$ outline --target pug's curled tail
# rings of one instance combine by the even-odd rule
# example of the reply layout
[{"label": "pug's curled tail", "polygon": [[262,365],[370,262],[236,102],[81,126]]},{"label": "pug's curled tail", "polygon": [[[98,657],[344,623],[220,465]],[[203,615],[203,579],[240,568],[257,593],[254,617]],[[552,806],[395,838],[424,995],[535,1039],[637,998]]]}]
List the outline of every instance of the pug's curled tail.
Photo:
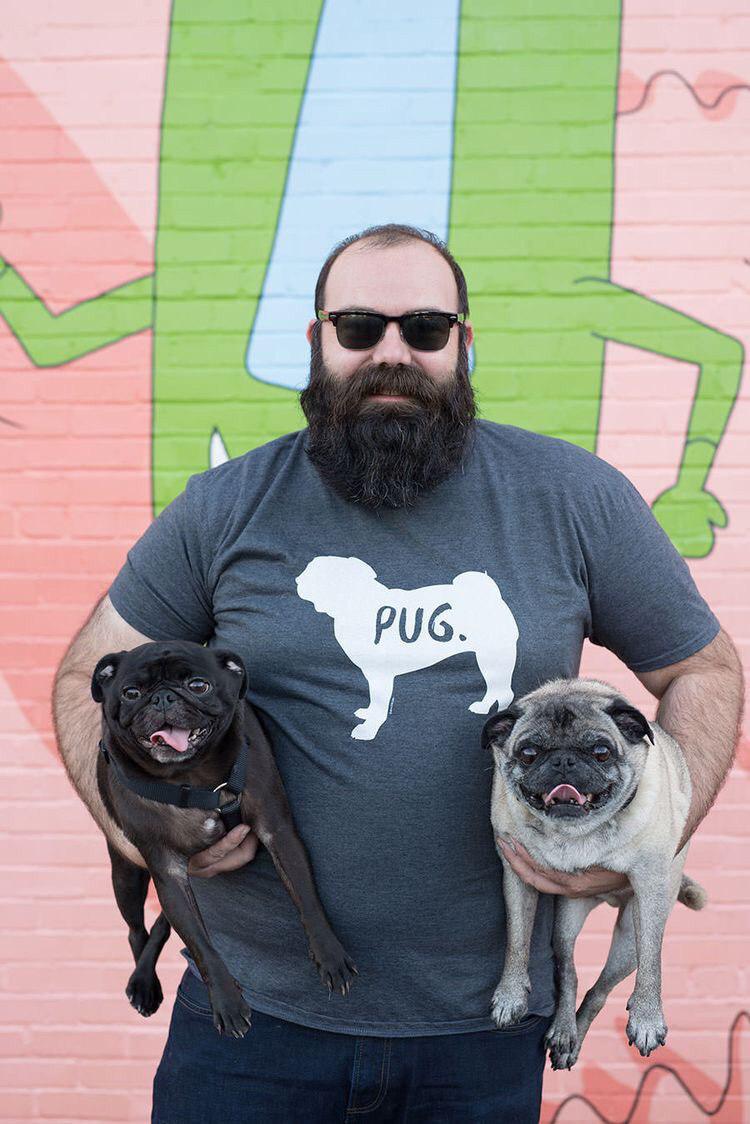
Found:
[{"label": "pug's curled tail", "polygon": [[678,901],[693,910],[701,910],[707,903],[708,899],[707,894],[703,887],[686,875],[682,875],[681,884],[678,894]]}]

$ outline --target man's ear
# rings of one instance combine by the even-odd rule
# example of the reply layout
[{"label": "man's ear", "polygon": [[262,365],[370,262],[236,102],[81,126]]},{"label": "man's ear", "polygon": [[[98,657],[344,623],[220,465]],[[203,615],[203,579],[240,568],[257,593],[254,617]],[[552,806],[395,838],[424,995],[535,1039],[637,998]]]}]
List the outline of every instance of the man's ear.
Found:
[{"label": "man's ear", "polygon": [[246,670],[243,660],[234,652],[222,649],[211,649],[215,657],[223,669],[238,677],[240,681],[239,692],[239,697],[243,698],[246,692],[248,683]]},{"label": "man's ear", "polygon": [[482,748],[487,749],[493,746],[503,747],[516,722],[522,716],[523,712],[514,702],[510,707],[491,716],[486,722],[482,732]]},{"label": "man's ear", "polygon": [[126,654],[125,650],[118,653],[111,653],[104,656],[99,660],[93,672],[91,684],[91,695],[98,704],[104,700],[104,691],[114,678],[121,659]]},{"label": "man's ear", "polygon": [[629,743],[634,744],[646,737],[654,745],[654,737],[652,728],[644,715],[624,699],[618,697],[606,708],[605,713],[609,715],[620,731]]}]

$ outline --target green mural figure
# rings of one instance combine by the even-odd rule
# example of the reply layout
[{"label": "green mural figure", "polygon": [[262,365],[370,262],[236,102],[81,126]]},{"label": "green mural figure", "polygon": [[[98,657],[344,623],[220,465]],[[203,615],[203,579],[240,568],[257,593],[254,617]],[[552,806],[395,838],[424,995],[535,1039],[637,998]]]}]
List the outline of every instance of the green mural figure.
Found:
[{"label": "green mural figure", "polygon": [[9,263],[0,277],[0,311],[31,359],[37,366],[59,366],[133,333],[153,327],[153,501],[156,514],[184,487],[187,477],[209,467],[211,435],[217,434],[231,457],[305,424],[296,392],[248,378],[244,355],[270,255],[321,5],[277,0],[270,14],[266,4],[218,0],[208,9],[196,0],[175,0],[172,11],[162,119],[154,274],[119,287],[54,316]]},{"label": "green mural figure", "polygon": [[[702,558],[712,549],[715,526],[726,526],[727,514],[705,484],[742,378],[743,349],[737,340],[610,280],[615,111],[619,60],[620,0],[515,0],[464,0],[461,15],[449,242],[467,274],[479,349],[474,377],[483,416],[567,439],[594,451],[599,423],[605,344],[608,339],[698,365],[700,372],[677,480],[654,504],[654,513],[683,555]],[[322,4],[279,0],[270,17],[265,6],[221,0],[207,10],[195,0],[175,0],[172,13],[162,125],[154,276],[135,280],[54,317],[10,264],[0,276],[0,310],[35,365],[56,367],[147,327],[153,328],[153,496],[157,514],[182,488],[189,474],[208,468],[213,439],[232,457],[304,424],[295,391],[247,377],[245,354],[272,249]]]},{"label": "green mural figure", "polygon": [[610,340],[699,366],[699,375],[676,483],[656,498],[652,511],[683,556],[703,557],[713,549],[714,526],[725,527],[728,515],[705,485],[741,381],[744,348],[735,338],[616,283],[610,278],[614,183],[615,116],[619,68],[621,0],[503,0],[502,6],[483,0],[463,0],[461,20],[449,245],[467,273],[478,355],[474,379],[484,417],[561,437],[594,451],[598,431],[606,341]]}]

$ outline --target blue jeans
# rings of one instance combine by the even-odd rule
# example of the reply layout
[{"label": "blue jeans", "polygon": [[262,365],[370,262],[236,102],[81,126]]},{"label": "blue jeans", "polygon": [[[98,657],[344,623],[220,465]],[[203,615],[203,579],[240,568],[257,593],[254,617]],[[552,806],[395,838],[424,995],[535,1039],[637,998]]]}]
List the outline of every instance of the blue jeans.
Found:
[{"label": "blue jeans", "polygon": [[243,1040],[220,1036],[213,1026],[207,988],[190,970],[186,971],[178,990],[165,1051],[155,1077],[152,1124],[355,1124],[481,1124],[538,1124],[545,1057],[543,1038],[552,1017],[532,1015],[511,1029],[444,1035],[390,1038],[352,1035],[313,1029],[253,1011],[251,1028]]}]

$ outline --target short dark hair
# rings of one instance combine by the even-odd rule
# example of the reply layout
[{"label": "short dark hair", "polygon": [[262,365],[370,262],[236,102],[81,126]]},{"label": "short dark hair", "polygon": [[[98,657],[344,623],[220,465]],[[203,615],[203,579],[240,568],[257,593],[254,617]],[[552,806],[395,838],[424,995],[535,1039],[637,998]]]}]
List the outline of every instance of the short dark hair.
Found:
[{"label": "short dark hair", "polygon": [[463,272],[443,241],[430,231],[403,224],[390,223],[370,227],[356,234],[350,235],[337,244],[332,250],[321,268],[315,288],[315,310],[324,309],[324,295],[326,282],[333,263],[344,250],[354,243],[366,240],[377,246],[386,247],[414,240],[420,240],[433,246],[450,265],[456,282],[458,294],[458,312],[469,314],[469,309],[466,280]]}]

